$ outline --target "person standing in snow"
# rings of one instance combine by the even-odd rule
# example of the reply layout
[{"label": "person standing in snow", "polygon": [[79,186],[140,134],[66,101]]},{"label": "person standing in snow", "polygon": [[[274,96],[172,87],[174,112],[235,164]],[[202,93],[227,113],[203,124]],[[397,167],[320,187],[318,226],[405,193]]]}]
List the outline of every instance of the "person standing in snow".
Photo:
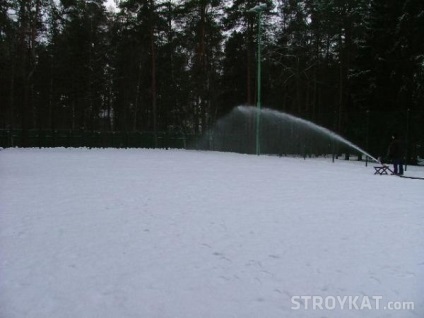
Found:
[{"label": "person standing in snow", "polygon": [[396,135],[392,135],[392,141],[389,146],[388,151],[388,156],[392,161],[394,170],[394,174],[399,175],[403,175],[403,151],[401,142]]}]

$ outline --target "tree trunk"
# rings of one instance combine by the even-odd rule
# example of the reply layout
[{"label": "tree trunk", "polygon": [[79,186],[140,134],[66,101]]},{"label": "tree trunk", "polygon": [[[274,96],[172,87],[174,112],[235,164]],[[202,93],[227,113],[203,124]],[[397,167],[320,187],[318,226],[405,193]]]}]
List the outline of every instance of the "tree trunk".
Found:
[{"label": "tree trunk", "polygon": [[141,61],[142,57],[140,57],[140,61],[138,67],[138,76],[136,88],[136,93],[134,105],[133,124],[132,130],[135,132],[137,131],[138,115],[139,104],[140,96],[141,79],[142,75],[142,63]]},{"label": "tree trunk", "polygon": [[150,34],[151,44],[150,42],[151,50],[151,93],[152,101],[153,121],[153,125],[154,139],[155,147],[159,146],[158,145],[157,128],[157,98],[156,75],[156,57],[155,38],[155,34],[154,11],[154,1],[150,0],[151,23]]}]

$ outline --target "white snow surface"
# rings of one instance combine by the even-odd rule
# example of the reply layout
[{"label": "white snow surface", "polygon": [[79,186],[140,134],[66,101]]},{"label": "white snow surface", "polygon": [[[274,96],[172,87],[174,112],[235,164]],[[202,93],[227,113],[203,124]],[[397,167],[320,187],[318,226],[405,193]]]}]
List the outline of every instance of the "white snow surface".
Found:
[{"label": "white snow surface", "polygon": [[[424,226],[423,181],[375,175],[371,163],[367,168],[363,162],[339,161],[332,163],[330,159],[305,159],[177,150],[59,149],[5,149],[0,152],[0,318],[77,318],[178,317],[184,318],[275,317],[391,317],[395,318],[424,317]],[[382,296],[380,308],[310,307],[294,308],[293,296],[319,296],[327,300],[349,296],[367,297]],[[390,302],[414,302],[414,309],[390,310],[385,306]],[[424,176],[423,167],[408,167],[407,174]]]}]

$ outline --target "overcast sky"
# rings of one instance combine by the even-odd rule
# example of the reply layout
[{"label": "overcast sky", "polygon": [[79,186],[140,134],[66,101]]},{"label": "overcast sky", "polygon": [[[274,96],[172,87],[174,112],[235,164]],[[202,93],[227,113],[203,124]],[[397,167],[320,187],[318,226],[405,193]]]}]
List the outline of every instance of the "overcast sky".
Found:
[{"label": "overcast sky", "polygon": [[114,0],[105,0],[105,4],[106,8],[112,7],[116,8],[116,4],[115,4]]}]

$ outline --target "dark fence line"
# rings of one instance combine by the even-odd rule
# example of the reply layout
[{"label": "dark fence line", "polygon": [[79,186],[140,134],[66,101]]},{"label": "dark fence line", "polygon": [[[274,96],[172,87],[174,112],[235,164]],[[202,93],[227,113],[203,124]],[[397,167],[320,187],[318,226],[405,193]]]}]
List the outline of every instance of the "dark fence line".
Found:
[{"label": "dark fence line", "polygon": [[[94,131],[95,132],[64,130],[53,131],[31,130],[25,132],[21,130],[0,130],[0,147],[6,148],[13,147],[33,147],[45,148],[62,147],[77,148],[81,147],[94,148],[164,148],[210,150],[229,152],[250,153],[255,153],[255,130],[240,131],[236,133],[226,132],[213,133],[209,132],[201,136],[185,134],[174,134],[162,132],[155,133],[149,132],[116,132]],[[261,139],[262,154],[284,154],[331,153],[331,140],[325,145],[319,145],[310,140],[307,142],[298,138],[292,137],[282,143],[283,137],[276,135],[271,137],[264,129]]]},{"label": "dark fence line", "polygon": [[96,131],[92,132],[82,131],[69,131],[61,130],[55,131],[31,130],[27,131],[17,130],[0,130],[0,147],[6,148],[13,147],[37,147],[41,148],[58,147],[69,147],[77,148],[81,147],[94,148],[164,148],[187,149],[194,143],[196,136],[183,134],[175,134],[160,132],[156,133],[150,132],[112,132]]},{"label": "dark fence line", "polygon": [[[42,130],[0,130],[0,148],[20,147],[51,148],[57,147],[78,148],[82,147],[91,148],[135,148],[190,149],[224,151],[255,154],[255,139],[254,130],[242,130],[235,132],[209,132],[201,136],[192,134],[157,132],[114,132],[102,131]],[[278,135],[273,129],[268,133],[265,128],[261,133],[261,153],[275,155],[298,155],[304,157],[329,156],[338,157],[343,154],[348,161],[350,155],[358,155],[358,160],[365,159],[362,154],[347,147],[336,143],[330,139],[319,140],[315,135],[292,136],[288,134]],[[413,164],[424,157],[424,146],[420,143],[408,144],[407,162]]]}]

